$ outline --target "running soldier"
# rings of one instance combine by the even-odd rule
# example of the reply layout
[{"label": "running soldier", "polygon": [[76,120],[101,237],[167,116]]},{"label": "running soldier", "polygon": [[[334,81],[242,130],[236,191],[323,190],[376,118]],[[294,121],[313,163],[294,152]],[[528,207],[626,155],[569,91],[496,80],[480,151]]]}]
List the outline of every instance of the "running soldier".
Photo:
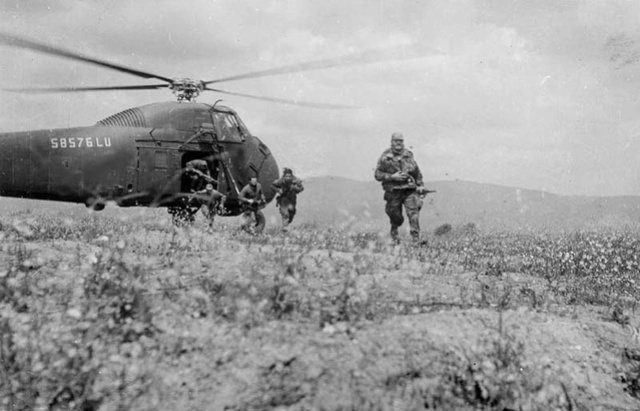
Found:
[{"label": "running soldier", "polygon": [[282,220],[282,230],[287,231],[289,225],[293,220],[296,213],[297,195],[302,192],[304,188],[301,180],[294,176],[293,171],[289,168],[284,168],[282,177],[274,181],[272,187],[278,195],[276,198],[276,204],[279,209]]},{"label": "running soldier", "polygon": [[404,147],[404,139],[402,133],[395,132],[391,137],[391,147],[383,152],[378,161],[375,173],[375,179],[381,182],[384,190],[384,198],[386,202],[385,210],[390,220],[391,227],[390,234],[394,242],[399,243],[398,229],[403,223],[403,205],[409,221],[411,238],[418,244],[420,240],[420,234],[419,217],[423,202],[420,195],[426,192],[423,183],[423,177],[419,168],[413,157],[413,153]]},{"label": "running soldier", "polygon": [[249,182],[241,191],[238,198],[243,204],[243,212],[242,216],[243,220],[241,227],[243,230],[252,234],[260,234],[264,229],[266,221],[264,215],[261,210],[266,203],[266,199],[263,193],[262,188],[256,177],[252,177]]},{"label": "running soldier", "polygon": [[208,183],[204,189],[196,192],[198,198],[192,199],[200,205],[204,215],[207,218],[209,227],[213,226],[215,215],[220,214],[224,214],[224,205],[226,197],[221,193],[213,188],[213,184]]}]

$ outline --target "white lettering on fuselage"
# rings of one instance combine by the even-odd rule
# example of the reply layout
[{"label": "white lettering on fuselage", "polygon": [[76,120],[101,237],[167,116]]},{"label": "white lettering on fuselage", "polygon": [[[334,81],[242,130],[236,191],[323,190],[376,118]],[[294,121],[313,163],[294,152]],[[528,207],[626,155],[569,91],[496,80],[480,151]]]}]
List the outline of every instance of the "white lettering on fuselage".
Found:
[{"label": "white lettering on fuselage", "polygon": [[68,148],[80,148],[85,147],[90,148],[97,147],[101,148],[106,147],[111,147],[111,137],[71,137],[67,138],[51,138],[51,149]]}]

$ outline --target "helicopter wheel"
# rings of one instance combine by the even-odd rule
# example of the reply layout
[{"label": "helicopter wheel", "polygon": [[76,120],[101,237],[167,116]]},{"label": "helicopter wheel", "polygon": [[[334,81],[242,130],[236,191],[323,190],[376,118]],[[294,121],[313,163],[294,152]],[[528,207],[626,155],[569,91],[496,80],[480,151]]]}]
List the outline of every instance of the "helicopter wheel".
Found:
[{"label": "helicopter wheel", "polygon": [[266,219],[262,211],[258,210],[255,214],[255,218],[256,222],[255,223],[254,230],[256,234],[259,234],[263,232],[266,224]]},{"label": "helicopter wheel", "polygon": [[171,216],[173,224],[178,227],[183,226],[189,225],[195,222],[195,216],[199,209],[199,207],[179,206],[172,206],[168,208],[168,211]]},{"label": "helicopter wheel", "polygon": [[241,225],[241,229],[246,232],[253,235],[261,234],[264,230],[266,223],[266,219],[262,211],[258,210],[249,214],[243,214],[243,224]]}]

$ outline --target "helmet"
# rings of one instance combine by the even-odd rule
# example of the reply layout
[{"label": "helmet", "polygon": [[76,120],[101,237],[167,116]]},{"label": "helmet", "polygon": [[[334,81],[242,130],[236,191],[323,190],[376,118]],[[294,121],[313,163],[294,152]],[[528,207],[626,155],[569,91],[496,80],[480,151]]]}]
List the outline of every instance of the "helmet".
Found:
[{"label": "helmet", "polygon": [[283,174],[293,174],[292,170],[289,168],[283,168]]},{"label": "helmet", "polygon": [[209,191],[213,190],[213,185],[211,184],[207,184],[205,188],[208,192]]}]

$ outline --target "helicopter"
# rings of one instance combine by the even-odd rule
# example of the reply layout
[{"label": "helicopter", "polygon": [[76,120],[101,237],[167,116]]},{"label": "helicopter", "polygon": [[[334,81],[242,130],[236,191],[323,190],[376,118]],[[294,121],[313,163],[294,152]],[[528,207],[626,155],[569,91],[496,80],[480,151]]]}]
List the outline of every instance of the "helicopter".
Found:
[{"label": "helicopter", "polygon": [[183,78],[172,78],[131,68],[18,36],[0,32],[0,45],[20,48],[95,65],[146,79],[160,80],[157,84],[113,86],[4,89],[11,92],[32,93],[168,89],[176,96],[176,101],[167,101],[130,108],[105,118],[90,126],[82,127],[0,133],[0,196],[79,203],[100,211],[110,202],[122,206],[167,207],[174,223],[192,222],[204,201],[193,187],[193,175],[188,166],[193,161],[206,162],[209,180],[217,191],[223,194],[224,203],[217,213],[223,216],[236,216],[242,213],[244,205],[238,196],[242,188],[254,176],[262,186],[267,205],[277,195],[270,184],[280,176],[277,161],[269,148],[247,128],[235,110],[216,101],[213,105],[195,102],[200,93],[207,91],[279,103],[330,109],[354,107],[341,105],[303,102],[226,91],[213,86],[217,83],[358,63],[352,60],[331,59],[305,63],[206,81]]}]

